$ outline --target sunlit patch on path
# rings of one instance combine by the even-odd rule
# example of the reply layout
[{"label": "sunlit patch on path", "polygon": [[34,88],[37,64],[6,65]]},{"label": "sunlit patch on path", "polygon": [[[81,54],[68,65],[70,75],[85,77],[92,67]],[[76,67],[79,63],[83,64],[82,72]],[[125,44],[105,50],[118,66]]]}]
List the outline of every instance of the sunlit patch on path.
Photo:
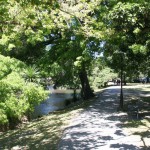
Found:
[{"label": "sunlit patch on path", "polygon": [[150,142],[147,142],[144,146],[144,142],[142,140],[140,135],[131,133],[124,125],[127,120],[128,120],[128,116],[127,113],[119,112],[117,110],[119,102],[118,96],[120,91],[118,87],[110,87],[105,90],[102,94],[100,94],[98,99],[89,107],[76,118],[75,118],[65,131],[60,142],[58,146],[58,150],[105,150],[109,149],[128,150],[137,150],[144,149],[145,145],[147,149],[150,145],[148,145]]}]

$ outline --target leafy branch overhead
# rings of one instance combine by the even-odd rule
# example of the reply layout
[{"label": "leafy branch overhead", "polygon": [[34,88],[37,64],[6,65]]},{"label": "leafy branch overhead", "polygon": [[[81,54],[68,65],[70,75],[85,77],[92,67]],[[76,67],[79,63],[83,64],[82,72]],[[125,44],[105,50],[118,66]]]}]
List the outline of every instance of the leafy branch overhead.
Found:
[{"label": "leafy branch overhead", "polygon": [[[83,99],[88,99],[94,96],[91,86],[102,84],[106,79],[115,78],[120,74],[120,69],[127,75],[131,77],[137,76],[141,73],[147,76],[150,75],[149,67],[150,63],[150,4],[148,0],[127,0],[123,1],[119,0],[61,0],[57,1],[53,0],[1,0],[0,3],[0,82],[0,88],[2,95],[2,103],[0,103],[0,112],[3,123],[9,122],[14,117],[20,118],[28,110],[32,110],[33,106],[41,101],[47,96],[39,83],[40,78],[51,78],[55,86],[60,86],[81,87],[81,94]],[[103,74],[110,74],[104,78]],[[17,105],[20,109],[22,106],[22,110],[18,110]],[[112,70],[106,67],[114,69]]]}]

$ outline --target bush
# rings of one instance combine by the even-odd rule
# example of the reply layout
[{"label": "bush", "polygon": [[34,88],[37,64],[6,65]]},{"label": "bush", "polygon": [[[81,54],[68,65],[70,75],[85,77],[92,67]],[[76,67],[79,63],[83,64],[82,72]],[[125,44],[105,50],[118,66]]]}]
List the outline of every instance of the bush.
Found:
[{"label": "bush", "polygon": [[[22,73],[23,67],[20,68],[18,67],[23,65],[19,65],[19,61],[9,58],[1,57],[4,58],[2,62],[2,59],[1,61],[3,64],[0,69],[0,78],[1,76],[0,83],[0,125],[9,125],[13,122],[20,120],[23,115],[30,111],[33,111],[35,106],[45,99],[46,99],[48,93],[39,85],[35,83],[30,82],[26,82],[22,75]],[[12,63],[17,62],[17,67],[15,63],[14,65],[14,67]],[[7,71],[10,70],[11,70],[11,72]],[[20,62],[21,64],[23,63],[21,62]],[[10,66],[9,64],[10,62]]]}]

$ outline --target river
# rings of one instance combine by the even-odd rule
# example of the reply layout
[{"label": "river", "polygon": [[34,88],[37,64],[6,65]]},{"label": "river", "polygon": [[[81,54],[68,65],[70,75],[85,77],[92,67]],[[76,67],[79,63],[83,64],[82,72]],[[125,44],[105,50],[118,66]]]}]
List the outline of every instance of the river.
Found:
[{"label": "river", "polygon": [[50,93],[48,99],[45,100],[37,106],[36,106],[34,111],[31,116],[33,117],[31,118],[34,118],[41,117],[41,116],[49,114],[51,112],[61,109],[65,108],[65,100],[68,99],[72,98],[73,90],[59,89],[54,89],[50,86],[49,85],[48,89]]}]

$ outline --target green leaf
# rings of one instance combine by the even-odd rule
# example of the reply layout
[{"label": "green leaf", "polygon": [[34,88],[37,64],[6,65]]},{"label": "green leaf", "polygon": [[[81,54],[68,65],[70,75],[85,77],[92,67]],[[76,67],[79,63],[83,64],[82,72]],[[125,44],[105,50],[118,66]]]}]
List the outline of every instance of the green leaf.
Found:
[{"label": "green leaf", "polygon": [[1,39],[0,40],[0,45],[6,45],[9,40],[8,36],[7,36],[4,34],[3,34]]},{"label": "green leaf", "polygon": [[8,50],[11,50],[16,47],[15,45],[10,43],[8,46]]}]

